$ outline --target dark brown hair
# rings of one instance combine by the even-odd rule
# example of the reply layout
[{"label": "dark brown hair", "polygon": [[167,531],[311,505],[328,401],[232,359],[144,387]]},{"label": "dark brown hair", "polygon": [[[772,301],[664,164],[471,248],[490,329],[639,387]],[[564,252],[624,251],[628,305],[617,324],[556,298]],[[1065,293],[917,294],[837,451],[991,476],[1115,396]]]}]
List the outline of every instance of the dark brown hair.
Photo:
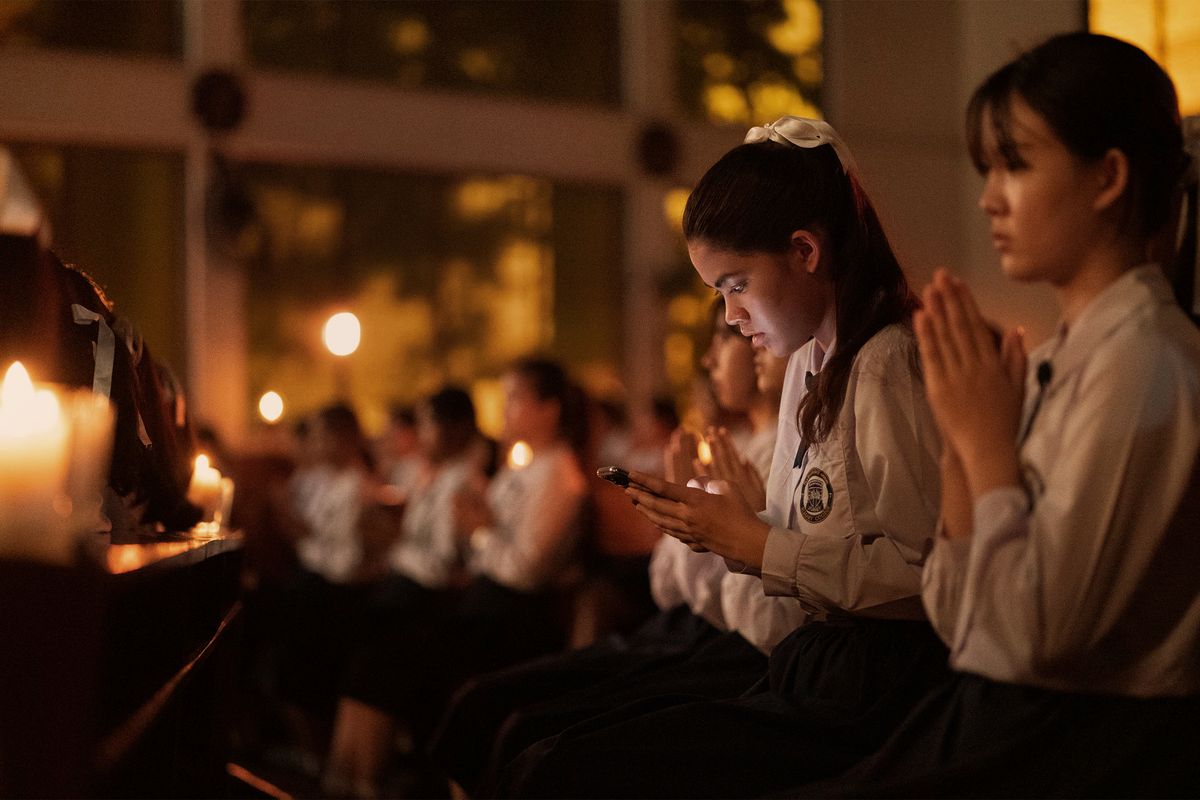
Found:
[{"label": "dark brown hair", "polygon": [[1013,137],[1012,104],[1017,97],[1039,115],[1071,154],[1084,161],[1096,161],[1115,148],[1128,157],[1129,181],[1123,201],[1122,228],[1141,239],[1152,237],[1167,222],[1174,195],[1188,160],[1184,150],[1177,96],[1171,79],[1151,57],[1132,44],[1104,35],[1080,32],[1055,36],[997,70],[974,92],[967,110],[967,131],[970,153],[978,170],[986,173],[987,165],[982,143],[985,113],[1001,157],[1010,169],[1025,166]]},{"label": "dark brown hair", "polygon": [[895,323],[910,324],[912,312],[918,304],[885,235],[874,208],[855,175],[845,171],[830,145],[807,149],[770,141],[743,144],[727,153],[702,178],[688,198],[683,221],[685,238],[739,254],[787,252],[793,231],[804,229],[822,231],[832,256],[829,262],[835,297],[837,347],[798,409],[798,422],[802,435],[810,442],[823,440],[833,427],[844,399],[852,365],[861,347],[885,326]]}]

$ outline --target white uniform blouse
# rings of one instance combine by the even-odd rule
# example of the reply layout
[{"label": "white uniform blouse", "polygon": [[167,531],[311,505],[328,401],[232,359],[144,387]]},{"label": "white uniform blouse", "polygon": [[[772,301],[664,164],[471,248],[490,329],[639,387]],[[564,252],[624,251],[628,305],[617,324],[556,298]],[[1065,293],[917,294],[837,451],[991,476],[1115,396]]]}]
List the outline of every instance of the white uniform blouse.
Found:
[{"label": "white uniform blouse", "polygon": [[414,481],[410,483],[410,489],[401,524],[402,535],[389,552],[389,565],[394,572],[405,576],[430,589],[440,589],[447,585],[458,557],[458,549],[455,525],[454,501],[472,475],[472,465],[469,458],[464,457],[441,464],[429,484],[421,487]]},{"label": "white uniform blouse", "polygon": [[[663,534],[650,557],[650,592],[659,608],[665,609],[685,602],[693,613],[707,620],[710,624],[725,632],[732,627],[725,619],[725,604],[724,587],[730,575],[723,559],[714,553],[695,553],[675,537]],[[770,455],[775,439],[775,428],[771,427],[753,436],[733,434],[733,444],[748,458],[765,480],[770,468]]]},{"label": "white uniform blouse", "polygon": [[352,579],[362,560],[362,542],[358,527],[361,510],[362,487],[366,476],[362,469],[351,467],[336,469],[327,465],[319,465],[296,475],[290,490],[294,509],[309,531],[297,544],[297,554],[302,566],[334,583],[344,583]]},{"label": "white uniform blouse", "polygon": [[1169,285],[1156,265],[1131,270],[1099,294],[1070,327],[1030,355],[1024,417],[1027,424],[1039,396],[1037,372],[1042,361],[1050,364],[1050,376],[1020,455],[1026,489],[1004,488],[987,493],[976,501],[972,534],[967,539],[938,540],[926,568],[924,600],[935,627],[950,646],[953,667],[997,680],[1063,690],[1142,696],[1189,695],[1200,691],[1200,476],[1196,461],[1200,435],[1200,333],[1177,307]]},{"label": "white uniform blouse", "polygon": [[[920,604],[921,566],[932,543],[940,506],[939,439],[917,370],[916,343],[911,330],[894,324],[874,335],[855,356],[840,416],[826,439],[803,450],[795,410],[806,393],[805,371],[816,372],[827,360],[814,339],[792,356],[785,379],[783,408],[793,410],[781,415],[764,519],[772,525],[764,552],[762,581],[766,594],[792,596],[813,620],[844,614],[907,619],[924,619]],[[795,467],[798,452],[802,453],[800,469]]]},{"label": "white uniform blouse", "polygon": [[[749,642],[768,656],[779,641],[808,620],[808,615],[792,597],[769,597],[764,594],[762,581],[758,576],[728,572],[724,559],[719,559],[722,570],[719,596],[722,621],[730,628],[737,631]],[[778,422],[767,435],[756,435],[746,448],[747,457],[753,459],[769,485],[778,428]],[[780,408],[790,408],[793,416],[796,408],[784,394]],[[762,512],[759,516],[770,522],[768,512]],[[768,497],[768,509],[772,505]]]},{"label": "white uniform blouse", "polygon": [[557,444],[535,453],[531,463],[522,469],[502,468],[488,487],[487,501],[495,522],[491,527],[474,535],[468,565],[475,573],[488,576],[502,585],[521,591],[535,591],[553,584],[562,578],[579,538],[582,505],[586,492],[586,482],[576,458],[567,445]]}]

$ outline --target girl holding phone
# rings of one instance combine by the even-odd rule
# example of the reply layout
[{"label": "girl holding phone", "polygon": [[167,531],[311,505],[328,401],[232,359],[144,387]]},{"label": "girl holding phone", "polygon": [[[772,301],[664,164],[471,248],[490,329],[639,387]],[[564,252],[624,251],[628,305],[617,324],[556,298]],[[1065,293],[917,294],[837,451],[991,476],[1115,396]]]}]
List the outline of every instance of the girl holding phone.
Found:
[{"label": "girl holding phone", "polygon": [[763,515],[726,481],[712,481],[704,488],[685,487],[635,472],[629,493],[650,521],[696,550],[718,552],[736,570],[756,574],[753,591],[789,598],[803,614],[799,626],[775,647],[757,689],[736,700],[685,702],[619,709],[530,748],[512,766],[506,790],[514,796],[760,796],[811,777],[838,772],[876,748],[930,686],[944,675],[946,651],[928,624],[920,605],[920,570],[934,534],[939,502],[938,437],[922,388],[910,318],[916,303],[843,143],[827,124],[787,117],[758,129],[708,171],[689,198],[683,222],[693,264],[703,280],[726,299],[727,321],[777,356],[791,353]]}]

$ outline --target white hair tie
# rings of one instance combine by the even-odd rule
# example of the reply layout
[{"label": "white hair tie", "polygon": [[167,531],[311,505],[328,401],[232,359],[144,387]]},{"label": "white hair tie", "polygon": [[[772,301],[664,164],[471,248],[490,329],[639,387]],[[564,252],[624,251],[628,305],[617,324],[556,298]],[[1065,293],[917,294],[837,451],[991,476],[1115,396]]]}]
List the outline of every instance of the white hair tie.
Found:
[{"label": "white hair tie", "polygon": [[755,143],[769,140],[809,149],[828,144],[833,148],[846,174],[857,173],[857,167],[848,148],[831,126],[823,121],[791,116],[784,116],[772,123],[751,128],[744,139],[744,143]]}]

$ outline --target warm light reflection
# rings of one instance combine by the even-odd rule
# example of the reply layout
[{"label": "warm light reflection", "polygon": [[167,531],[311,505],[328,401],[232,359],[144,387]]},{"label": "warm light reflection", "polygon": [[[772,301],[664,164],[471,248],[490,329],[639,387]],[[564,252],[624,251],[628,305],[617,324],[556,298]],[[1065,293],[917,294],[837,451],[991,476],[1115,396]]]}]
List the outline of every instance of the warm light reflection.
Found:
[{"label": "warm light reflection", "polygon": [[107,550],[106,565],[110,574],[121,574],[134,571],[170,557],[178,555],[203,545],[201,541],[180,541],[178,542],[159,542],[151,544],[138,544],[110,545]]},{"label": "warm light reflection", "polygon": [[272,391],[268,391],[259,398],[258,409],[261,418],[269,424],[273,424],[279,421],[283,414],[284,408],[283,400],[279,393]]},{"label": "warm light reflection", "polygon": [[523,441],[517,441],[511,448],[508,458],[508,466],[512,469],[521,469],[526,467],[533,461],[533,451],[529,444]]},{"label": "warm light reflection", "polygon": [[324,328],[323,339],[328,350],[335,356],[348,356],[357,350],[361,341],[361,326],[357,317],[352,312],[339,312],[330,317]]}]

